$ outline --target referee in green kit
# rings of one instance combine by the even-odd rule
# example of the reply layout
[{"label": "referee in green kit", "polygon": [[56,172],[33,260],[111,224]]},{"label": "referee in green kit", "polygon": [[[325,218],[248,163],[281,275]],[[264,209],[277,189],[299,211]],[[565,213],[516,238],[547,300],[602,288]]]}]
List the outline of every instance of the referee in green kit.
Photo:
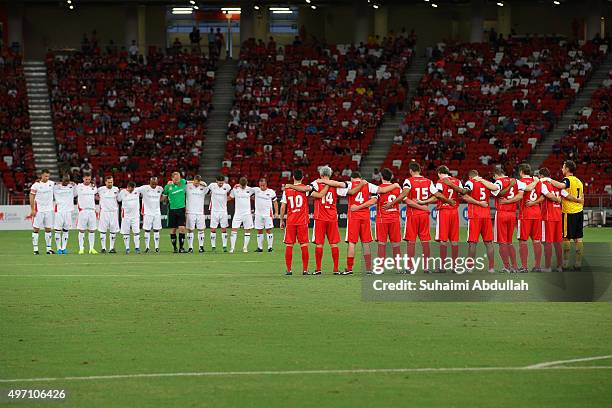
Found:
[{"label": "referee in green kit", "polygon": [[[171,229],[170,235],[172,244],[175,252],[185,253],[184,245],[185,237],[185,223],[186,217],[185,213],[186,199],[186,194],[185,187],[187,183],[185,179],[182,178],[179,172],[172,172],[172,179],[164,188],[163,194],[168,197],[169,205],[168,224]],[[179,249],[177,249],[177,237],[176,232],[178,228],[179,234]]]}]

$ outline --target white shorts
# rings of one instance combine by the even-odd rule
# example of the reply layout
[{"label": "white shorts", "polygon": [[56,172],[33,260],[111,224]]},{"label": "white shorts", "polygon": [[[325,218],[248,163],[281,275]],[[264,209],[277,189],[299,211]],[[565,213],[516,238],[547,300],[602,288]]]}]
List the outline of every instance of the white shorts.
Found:
[{"label": "white shorts", "polygon": [[228,226],[228,215],[227,213],[215,212],[211,212],[210,227],[212,229],[216,228],[220,226],[222,227],[220,228],[227,228]]},{"label": "white shorts", "polygon": [[53,211],[47,211],[43,212],[37,212],[34,218],[33,223],[33,227],[38,229],[47,228],[52,228],[53,226]]},{"label": "white shorts", "polygon": [[73,221],[72,216],[72,212],[62,212],[58,213],[55,213],[54,222],[54,229],[57,230],[68,230],[72,228]]},{"label": "white shorts", "polygon": [[105,232],[117,233],[119,230],[118,212],[101,212],[99,222],[98,229],[100,232],[107,233]]},{"label": "white shorts", "polygon": [[77,219],[77,229],[82,231],[86,230],[93,231],[96,229],[96,211],[89,209],[79,211]]},{"label": "white shorts", "polygon": [[186,216],[186,228],[189,230],[197,229],[200,230],[204,230],[206,227],[205,222],[205,218],[204,214],[193,214],[187,213]]},{"label": "white shorts", "polygon": [[144,216],[143,223],[143,229],[146,231],[150,231],[151,229],[156,230],[160,230],[162,226],[161,225],[161,216],[160,214],[154,215],[149,215],[145,214]]},{"label": "white shorts", "polygon": [[273,220],[272,216],[266,215],[259,215],[255,214],[255,219],[254,226],[255,224],[255,229],[261,230],[262,229],[269,229],[273,228]]},{"label": "white shorts", "polygon": [[232,228],[235,229],[239,228],[241,225],[246,229],[252,229],[253,227],[253,218],[251,214],[250,213],[246,213],[244,214],[235,214],[232,220]]},{"label": "white shorts", "polygon": [[131,229],[134,234],[139,233],[140,227],[140,217],[130,217],[128,218],[122,218],[121,225],[121,234],[125,235],[129,234]]}]

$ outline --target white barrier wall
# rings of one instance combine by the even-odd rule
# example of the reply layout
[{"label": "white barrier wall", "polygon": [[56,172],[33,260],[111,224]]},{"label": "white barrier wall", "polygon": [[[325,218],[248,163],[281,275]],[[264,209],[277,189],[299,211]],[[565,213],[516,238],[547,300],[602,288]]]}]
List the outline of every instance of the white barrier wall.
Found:
[{"label": "white barrier wall", "polygon": [[16,205],[10,206],[2,205],[0,208],[0,230],[28,230],[32,228],[31,210],[29,205]]}]

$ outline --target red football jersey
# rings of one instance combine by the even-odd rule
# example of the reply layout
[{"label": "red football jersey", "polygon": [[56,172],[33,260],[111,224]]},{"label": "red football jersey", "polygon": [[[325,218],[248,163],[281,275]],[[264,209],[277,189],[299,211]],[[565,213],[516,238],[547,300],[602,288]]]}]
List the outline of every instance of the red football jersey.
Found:
[{"label": "red football jersey", "polygon": [[[542,220],[549,221],[562,221],[562,209],[561,204],[553,201],[547,198],[546,197],[542,204],[541,210]],[[542,183],[542,194],[545,194],[545,192],[553,193],[556,197],[561,198],[561,190],[553,186],[550,182],[546,181],[547,182]]]},{"label": "red football jersey", "polygon": [[[489,203],[491,194],[489,189],[484,186],[481,182],[470,179],[465,184],[465,188],[471,190],[469,194],[473,199]],[[491,213],[489,207],[482,207],[474,204],[468,203],[468,219],[487,218],[491,218]]]},{"label": "red football jersey", "polygon": [[508,204],[500,204],[500,199],[511,199],[519,193],[518,182],[516,183],[502,196],[499,192],[504,189],[508,187],[512,179],[510,177],[504,176],[504,177],[497,179],[495,183],[500,187],[497,191],[496,200],[496,207],[497,211],[514,212],[516,211],[516,203]]},{"label": "red football jersey", "polygon": [[[376,194],[377,189],[378,187],[372,184],[367,183],[355,194],[351,196],[348,196],[348,212],[351,219],[363,219],[368,220],[370,217],[370,209],[366,208],[356,211],[351,211],[350,209],[352,205],[360,205],[369,200],[370,198],[370,194]],[[351,179],[351,182],[349,182],[347,188],[351,189],[356,186],[361,182],[361,179]]]},{"label": "red football jersey", "polygon": [[[287,204],[287,216],[286,225],[307,225],[309,221],[308,202],[306,193],[300,192],[292,189],[288,189],[284,191],[281,202]],[[305,186],[302,184],[297,184],[300,186]]]},{"label": "red football jersey", "polygon": [[[314,219],[324,221],[337,221],[338,218],[336,205],[338,200],[338,195],[346,196],[346,188],[339,191],[334,187],[329,187],[328,190],[324,196],[314,201]],[[325,185],[319,185],[316,181],[310,184],[316,192],[324,189]]]},{"label": "red football jersey", "polygon": [[[388,223],[399,222],[400,219],[399,204],[397,204],[388,209],[384,209],[383,206],[384,203],[391,202],[397,198],[401,192],[399,188],[395,188],[387,193],[379,194],[378,195],[377,212],[376,221],[380,223]],[[391,185],[387,183],[383,183],[378,187],[385,187]]]},{"label": "red football jersey", "polygon": [[[459,206],[457,194],[454,190],[442,182],[438,182],[435,187],[445,198],[455,200],[455,205],[451,205],[438,200],[436,206],[438,210],[442,210],[451,209],[456,210]],[[450,176],[446,178],[448,178],[453,184],[457,186],[462,187],[461,181],[454,177]]]},{"label": "red football jersey", "polygon": [[[432,181],[420,175],[418,176],[410,177],[404,181],[403,188],[411,188],[407,198],[413,200],[426,200],[437,191]],[[412,215],[429,214],[429,210],[425,211],[411,207],[407,207],[407,212]]]},{"label": "red football jersey", "polygon": [[[523,199],[519,203],[519,219],[532,219],[541,220],[541,214],[540,205],[533,205],[528,207],[525,205],[527,201],[535,201],[541,196],[542,192],[542,183],[537,183],[534,190],[524,193]],[[533,179],[530,175],[529,177],[525,177],[519,180],[527,185],[533,183]]]}]

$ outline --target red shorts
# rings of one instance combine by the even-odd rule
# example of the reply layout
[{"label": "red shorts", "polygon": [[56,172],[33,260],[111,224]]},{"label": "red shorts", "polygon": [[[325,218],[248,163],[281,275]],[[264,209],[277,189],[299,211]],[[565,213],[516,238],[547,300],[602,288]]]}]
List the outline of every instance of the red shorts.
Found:
[{"label": "red shorts", "polygon": [[491,218],[472,218],[468,220],[467,235],[468,235],[467,242],[478,242],[479,236],[483,236],[482,237],[483,242],[488,242],[493,241],[493,226]]},{"label": "red shorts", "polygon": [[530,238],[535,241],[538,241],[542,239],[542,223],[541,219],[518,219],[518,240],[527,240]]},{"label": "red shorts", "polygon": [[400,221],[390,223],[382,223],[376,222],[376,231],[376,241],[380,243],[388,242],[396,243],[401,241],[400,226]]},{"label": "red shorts", "polygon": [[315,220],[313,230],[312,242],[318,245],[321,245],[325,243],[325,238],[327,238],[329,244],[337,244],[340,240],[338,226],[338,221],[327,221]]},{"label": "red shorts", "polygon": [[346,236],[345,241],[351,243],[356,243],[360,241],[363,243],[368,243],[372,241],[371,227],[370,222],[370,219],[349,219],[346,231]]},{"label": "red shorts", "polygon": [[403,239],[407,241],[416,241],[417,235],[421,241],[431,241],[430,230],[430,213],[422,213],[424,214],[413,215],[407,214],[407,217],[405,226],[404,237]]},{"label": "red shorts", "polygon": [[303,224],[301,225],[286,225],[285,228],[284,244],[295,244],[296,240],[301,244],[308,243],[308,224]]},{"label": "red shorts", "polygon": [[494,234],[494,238],[495,242],[500,243],[512,243],[514,236],[514,231],[516,224],[516,214],[512,212],[508,211],[496,211],[495,217]]},{"label": "red shorts", "polygon": [[459,242],[459,215],[457,210],[443,210],[437,212],[436,222],[435,239],[437,241],[444,241]]},{"label": "red shorts", "polygon": [[543,242],[562,242],[563,238],[562,225],[562,221],[548,221],[544,220],[542,223],[542,234]]}]

